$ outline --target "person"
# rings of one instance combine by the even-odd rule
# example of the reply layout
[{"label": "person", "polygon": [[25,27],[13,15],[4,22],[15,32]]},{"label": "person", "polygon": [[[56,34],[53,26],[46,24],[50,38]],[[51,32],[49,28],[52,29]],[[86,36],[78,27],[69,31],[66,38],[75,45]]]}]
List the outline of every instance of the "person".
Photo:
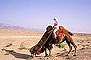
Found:
[{"label": "person", "polygon": [[58,26],[58,20],[55,16],[54,19],[54,26]]},{"label": "person", "polygon": [[59,22],[57,18],[58,17],[54,17],[53,21],[54,19],[54,26],[53,27],[55,28],[54,33],[56,38],[56,36],[55,32],[59,29]]},{"label": "person", "polygon": [[54,30],[55,38],[59,36],[60,36],[60,40],[62,40],[62,39],[65,35],[69,37],[71,39],[70,35],[71,36],[72,36],[74,35],[62,26],[59,26],[59,22],[57,18],[58,17],[54,17],[54,26],[52,26],[56,29]]}]

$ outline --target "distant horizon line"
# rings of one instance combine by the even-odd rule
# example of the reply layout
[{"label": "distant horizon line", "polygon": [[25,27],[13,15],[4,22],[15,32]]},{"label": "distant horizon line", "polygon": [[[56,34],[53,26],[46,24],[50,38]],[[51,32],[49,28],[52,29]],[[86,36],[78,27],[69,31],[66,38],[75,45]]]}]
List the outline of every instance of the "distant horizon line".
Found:
[{"label": "distant horizon line", "polygon": [[[14,27],[15,26],[16,27],[20,27],[25,30],[36,30],[45,31],[45,27],[43,30],[43,28],[39,28],[29,27],[31,28],[24,26],[14,25],[7,23],[0,23],[1,24],[5,24],[7,26],[8,25]],[[74,33],[82,33],[91,34],[91,32],[86,32],[80,31],[78,32],[71,32]]]}]

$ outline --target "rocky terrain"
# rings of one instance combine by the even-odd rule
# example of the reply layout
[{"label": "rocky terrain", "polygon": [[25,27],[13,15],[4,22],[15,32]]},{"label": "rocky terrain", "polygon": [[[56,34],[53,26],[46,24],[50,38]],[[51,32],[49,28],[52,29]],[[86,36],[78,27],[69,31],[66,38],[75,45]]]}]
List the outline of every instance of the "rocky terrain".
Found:
[{"label": "rocky terrain", "polygon": [[69,56],[64,56],[68,53],[67,52],[69,49],[66,43],[65,42],[62,44],[65,44],[65,47],[63,48],[59,48],[56,46],[55,45],[53,49],[52,50],[52,56],[48,57],[44,57],[44,53],[41,54],[36,56],[35,58],[31,58],[30,55],[30,53],[28,49],[35,45],[40,39],[42,36],[44,32],[45,31],[38,31],[34,30],[36,31],[30,30],[21,30],[5,29],[0,29],[0,60],[91,60],[91,34],[75,33],[73,37],[71,38],[73,38],[75,43],[77,46],[77,54],[78,55],[74,56],[73,57],[74,47],[71,53],[70,52]]}]

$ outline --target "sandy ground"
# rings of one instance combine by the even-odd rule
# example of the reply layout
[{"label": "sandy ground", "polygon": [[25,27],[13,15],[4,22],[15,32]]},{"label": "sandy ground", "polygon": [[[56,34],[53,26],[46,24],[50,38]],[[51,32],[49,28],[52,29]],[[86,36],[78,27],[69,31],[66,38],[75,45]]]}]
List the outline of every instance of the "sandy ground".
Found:
[{"label": "sandy ground", "polygon": [[66,43],[65,42],[62,44],[65,44],[65,49],[67,50],[64,50],[64,48],[59,48],[55,46],[53,47],[52,52],[52,56],[50,57],[44,57],[44,53],[41,54],[36,56],[35,58],[31,58],[30,56],[30,52],[27,50],[33,46],[39,41],[43,34],[43,31],[38,31],[22,30],[11,30],[1,29],[0,32],[0,60],[91,60],[91,35],[89,34],[75,34],[73,37],[74,41],[76,44],[78,48],[77,49],[77,54],[78,55],[74,56],[73,57],[74,47],[71,53],[70,52],[69,56],[64,56],[68,53],[66,53],[69,49]]}]

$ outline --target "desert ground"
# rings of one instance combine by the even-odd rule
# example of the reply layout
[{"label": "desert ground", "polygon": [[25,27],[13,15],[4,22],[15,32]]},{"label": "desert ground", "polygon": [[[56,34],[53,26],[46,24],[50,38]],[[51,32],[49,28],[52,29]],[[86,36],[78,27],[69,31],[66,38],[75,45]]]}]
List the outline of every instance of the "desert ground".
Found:
[{"label": "desert ground", "polygon": [[10,29],[12,30],[6,29],[0,29],[0,60],[91,60],[91,34],[90,34],[74,33],[74,37],[73,35],[72,37],[74,41],[77,46],[77,51],[76,56],[73,56],[74,48],[73,49],[69,55],[70,56],[64,56],[68,53],[67,52],[69,49],[65,41],[63,44],[65,44],[65,47],[63,48],[58,48],[57,46],[53,45],[52,54],[52,56],[48,57],[44,57],[44,53],[40,53],[42,54],[36,56],[35,58],[31,58],[30,55],[30,53],[28,49],[35,45],[41,38],[44,32],[44,31],[28,30],[14,30]]}]

